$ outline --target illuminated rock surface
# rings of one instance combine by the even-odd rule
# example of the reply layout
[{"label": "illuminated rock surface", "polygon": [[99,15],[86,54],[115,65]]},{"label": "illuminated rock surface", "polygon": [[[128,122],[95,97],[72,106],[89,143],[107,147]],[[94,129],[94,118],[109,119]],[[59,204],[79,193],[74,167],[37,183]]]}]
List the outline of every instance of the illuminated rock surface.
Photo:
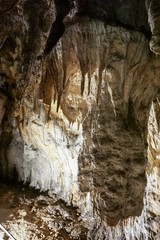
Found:
[{"label": "illuminated rock surface", "polygon": [[[45,0],[35,1],[27,0],[25,1],[0,1],[0,24],[1,28],[0,37],[0,173],[2,178],[21,181],[41,191],[48,191],[49,195],[57,200],[62,199],[66,204],[79,209],[80,217],[86,228],[84,239],[128,239],[159,239],[160,216],[159,159],[160,144],[159,127],[160,112],[159,99],[160,75],[159,39],[160,31],[159,25],[160,13],[159,1],[154,0],[140,1],[128,1],[127,5],[124,1],[86,1],[49,1]],[[9,218],[4,225],[14,234],[14,224],[18,223],[19,219],[18,214],[14,220]],[[45,235],[40,238],[38,230],[30,230],[35,234],[35,238],[28,235],[28,239],[51,239]],[[28,226],[35,221],[31,218],[24,226],[25,231],[29,231]],[[21,207],[22,214],[27,210]],[[35,219],[38,212],[38,207],[35,211]],[[19,240],[25,237],[14,236]],[[75,239],[83,239],[77,235]],[[37,197],[32,201],[37,203]],[[78,227],[82,229],[83,224]]]}]

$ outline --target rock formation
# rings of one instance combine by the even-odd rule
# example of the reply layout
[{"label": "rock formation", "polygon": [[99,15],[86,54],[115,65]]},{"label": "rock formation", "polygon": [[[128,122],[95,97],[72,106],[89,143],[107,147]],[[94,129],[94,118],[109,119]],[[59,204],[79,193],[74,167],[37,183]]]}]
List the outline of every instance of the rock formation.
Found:
[{"label": "rock formation", "polygon": [[[148,220],[154,218],[159,219],[160,198],[159,189],[159,122],[160,55],[159,44],[160,29],[159,25],[160,17],[160,5],[158,0],[137,1],[89,0],[66,1],[57,0],[53,1],[43,0],[36,1],[26,0],[22,1],[0,1],[0,129],[0,167],[1,177],[29,182],[31,186],[44,190],[48,190],[68,203],[79,207],[83,218],[92,223],[88,238],[93,239],[133,239],[151,239],[154,235],[158,238],[159,230],[158,219],[148,228]],[[143,226],[138,229],[139,224]],[[132,227],[135,233],[131,232]]]}]

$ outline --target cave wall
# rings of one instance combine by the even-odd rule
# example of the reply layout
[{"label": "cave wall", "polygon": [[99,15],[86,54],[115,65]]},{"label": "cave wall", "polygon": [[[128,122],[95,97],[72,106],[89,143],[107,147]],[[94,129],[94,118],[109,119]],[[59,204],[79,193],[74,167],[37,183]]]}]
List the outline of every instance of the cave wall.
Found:
[{"label": "cave wall", "polygon": [[[1,129],[0,148],[1,177],[18,179],[29,183],[33,186],[42,190],[47,190],[61,198],[80,207],[85,217],[103,220],[103,224],[116,225],[118,221],[133,216],[140,216],[139,220],[144,218],[144,203],[147,181],[153,167],[154,160],[147,166],[147,141],[149,115],[152,102],[157,98],[160,85],[159,80],[160,73],[159,42],[159,1],[127,1],[93,1],[64,1],[33,1],[27,0],[25,1],[0,3],[1,32],[0,37],[0,125]],[[100,233],[107,231],[108,227],[102,226]],[[91,239],[97,239],[94,231]],[[150,169],[146,178],[146,168]],[[154,137],[150,135],[150,143]]]},{"label": "cave wall", "polygon": [[[132,215],[140,215],[143,207],[143,199],[146,183],[147,147],[148,120],[150,108],[153,99],[155,98],[159,88],[158,76],[159,68],[159,59],[150,51],[147,38],[140,32],[112,26],[105,26],[101,21],[95,20],[91,20],[81,17],[80,22],[72,24],[66,28],[66,31],[62,38],[46,61],[54,67],[50,70],[51,66],[47,68],[46,73],[52,77],[53,81],[51,85],[53,89],[53,93],[58,105],[70,122],[79,121],[83,121],[83,133],[84,139],[82,152],[79,157],[79,179],[80,189],[84,194],[91,193],[93,204],[94,213],[112,225],[118,224],[119,219],[126,218]],[[80,93],[82,99],[86,101],[88,109],[84,103],[77,107],[74,103],[76,98],[80,97]],[[47,103],[48,99],[47,90],[43,97]],[[60,79],[60,83],[56,84],[56,78]],[[51,82],[47,77],[47,83]],[[66,59],[70,59],[69,63]]]}]

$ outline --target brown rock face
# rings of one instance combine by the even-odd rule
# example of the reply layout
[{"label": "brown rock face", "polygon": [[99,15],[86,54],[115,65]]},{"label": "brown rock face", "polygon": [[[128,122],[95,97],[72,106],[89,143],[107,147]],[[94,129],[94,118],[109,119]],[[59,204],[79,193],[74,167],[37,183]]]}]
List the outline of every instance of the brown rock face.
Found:
[{"label": "brown rock face", "polygon": [[160,31],[159,27],[160,21],[160,2],[157,0],[147,0],[146,3],[147,10],[148,14],[148,19],[150,27],[152,33],[152,37],[150,43],[150,47],[153,52],[157,54],[160,54]]},{"label": "brown rock face", "polygon": [[[20,180],[36,182],[39,188],[48,189],[37,173],[38,164],[34,166],[30,174],[25,172],[35,159],[44,159],[44,163],[51,159],[56,163],[48,165],[48,173],[54,165],[54,172],[60,171],[60,167],[66,164],[66,168],[70,175],[76,171],[77,175],[73,178],[76,183],[70,193],[86,195],[90,193],[94,215],[112,226],[117,224],[121,220],[134,216],[140,215],[143,208],[143,200],[146,183],[147,147],[148,118],[152,101],[156,99],[160,85],[159,81],[160,73],[160,58],[154,54],[159,54],[159,18],[160,14],[158,1],[139,1],[86,1],[54,1],[55,5],[46,0],[36,1],[27,0],[25,1],[11,1],[12,4],[7,1],[5,6],[0,1],[0,24],[1,28],[0,43],[0,120],[1,134],[0,138],[1,176],[11,178],[15,167]],[[64,147],[72,155],[70,143],[74,143],[75,155],[79,154],[77,172],[77,166],[69,164],[63,154],[66,163],[57,164]],[[78,130],[83,128],[83,147],[80,154],[80,140],[76,141],[78,133],[68,131],[69,124],[77,123]],[[47,121],[51,121],[48,125],[52,131],[52,123],[56,132],[57,142],[46,127]],[[21,159],[16,154],[12,147],[19,143],[17,148]],[[43,141],[43,127],[46,134],[46,145]],[[57,113],[52,109],[53,101],[57,108]],[[9,159],[10,152],[14,152],[13,160]],[[67,189],[68,181],[64,188],[57,191],[61,192]],[[64,141],[60,136],[65,128]],[[59,189],[64,183],[66,178],[62,178]],[[30,126],[35,136],[30,133],[29,126]],[[65,170],[57,176],[65,175]],[[50,150],[55,146],[54,153]],[[73,160],[77,157],[69,157]],[[67,175],[68,179],[73,177]],[[68,125],[64,127],[66,121]],[[150,47],[149,42],[151,34]],[[25,162],[25,156],[28,162]]]},{"label": "brown rock face", "polygon": [[[81,108],[80,112],[85,116],[83,125],[84,131],[84,146],[81,154],[79,158],[79,179],[81,191],[85,193],[91,192],[93,199],[93,206],[95,213],[111,225],[115,225],[121,219],[136,215],[140,215],[143,207],[143,199],[146,182],[146,178],[145,173],[147,161],[147,125],[151,102],[159,88],[158,77],[159,60],[150,51],[148,45],[148,41],[144,35],[139,32],[133,31],[129,31],[121,27],[105,26],[102,22],[95,20],[93,21],[81,18],[80,22],[72,25],[66,29],[62,39],[54,50],[48,61],[53,64],[52,75],[53,79],[52,86],[54,94],[64,113],[70,122],[75,121],[79,117],[78,102],[78,97],[81,92],[89,108],[87,113],[85,105],[81,103]],[[77,79],[81,77],[76,73],[80,70],[82,81]],[[57,85],[56,78],[61,79]],[[70,96],[75,92],[77,97]],[[87,95],[93,98],[88,100]],[[156,70],[156,75],[152,74]]]},{"label": "brown rock face", "polygon": [[10,10],[17,4],[18,0],[10,0],[12,1],[9,0],[5,1],[1,0],[0,3],[0,14],[8,12]]}]

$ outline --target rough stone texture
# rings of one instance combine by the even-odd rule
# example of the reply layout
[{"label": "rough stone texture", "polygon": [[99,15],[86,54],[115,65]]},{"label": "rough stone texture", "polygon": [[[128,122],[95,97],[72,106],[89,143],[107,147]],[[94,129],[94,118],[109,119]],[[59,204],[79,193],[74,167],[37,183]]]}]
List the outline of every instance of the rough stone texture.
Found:
[{"label": "rough stone texture", "polygon": [[[66,206],[65,202],[61,200],[58,200],[52,196],[53,197],[49,197],[46,193],[41,193],[25,186],[18,184],[17,186],[10,183],[6,184],[5,183],[1,183],[0,195],[1,199],[0,204],[0,221],[15,239],[20,240],[32,240],[30,239],[39,240],[70,240],[77,239],[86,240],[87,234],[87,229],[84,222],[82,221],[78,208],[74,208],[73,206]],[[0,239],[2,240],[9,239],[0,228]]]},{"label": "rough stone texture", "polygon": [[145,9],[145,1],[134,1],[130,0],[126,2],[127,1],[121,0],[123,1],[109,0],[105,1],[101,0],[96,0],[92,1],[86,0],[76,0],[79,15],[85,15],[93,18],[97,18],[102,20],[110,24],[123,25],[127,26],[128,28],[137,29],[145,32],[149,31],[147,19],[147,13]]},{"label": "rough stone texture", "polygon": [[[117,224],[118,220],[122,218],[126,218],[132,215],[140,215],[143,204],[143,197],[146,183],[145,172],[147,161],[146,154],[147,138],[147,126],[150,107],[153,98],[154,98],[159,87],[158,78],[158,61],[149,50],[147,39],[143,35],[138,32],[132,31],[126,31],[124,28],[107,26],[98,21],[86,23],[86,19],[81,20],[81,22],[68,27],[62,39],[54,50],[48,62],[52,62],[52,74],[53,80],[52,84],[54,97],[61,107],[60,97],[62,100],[62,109],[69,120],[73,122],[78,115],[74,101],[72,96],[69,110],[67,113],[64,103],[68,105],[67,96],[72,93],[73,87],[67,87],[67,82],[75,83],[79,77],[75,74],[80,69],[82,77],[82,83],[74,87],[74,92],[78,94],[82,93],[88,106],[88,113],[86,116],[86,108],[84,104],[81,105],[81,111],[85,116],[83,125],[84,133],[84,145],[83,150],[79,159],[79,174],[80,188],[83,193],[92,192],[94,211],[111,225]],[[61,79],[60,83],[56,85],[56,78]],[[91,99],[86,99],[89,92]],[[153,71],[157,71],[157,75],[153,75]],[[46,87],[46,97],[48,92]],[[67,58],[71,60],[68,63]]]},{"label": "rough stone texture", "polygon": [[[55,1],[55,5],[49,1],[35,1],[28,0],[3,4],[0,0],[0,24],[1,28],[0,39],[0,97],[1,128],[0,145],[1,176],[9,178],[17,177],[23,181],[30,182],[32,186],[45,190],[49,189],[68,202],[77,203],[86,217],[103,220],[103,224],[116,225],[118,221],[129,217],[141,214],[143,207],[143,198],[146,186],[147,146],[148,119],[152,102],[156,100],[160,85],[159,81],[160,71],[160,58],[154,54],[159,54],[159,5],[158,1],[128,1],[127,5],[125,1],[73,1],[76,6],[72,9],[72,1]],[[92,239],[99,239],[94,230]],[[152,163],[156,155],[152,154]],[[150,47],[152,51],[148,48],[151,34]],[[154,135],[149,141],[153,141]],[[104,238],[100,233],[100,239]],[[101,233],[106,231],[102,229]]]},{"label": "rough stone texture", "polygon": [[9,0],[5,1],[1,0],[0,3],[0,14],[5,13],[10,10],[17,4],[18,0],[10,0],[12,1]]},{"label": "rough stone texture", "polygon": [[150,43],[150,47],[153,52],[157,54],[160,54],[160,31],[159,27],[160,19],[160,2],[157,0],[147,0],[146,3],[147,10],[148,16],[148,20],[152,34],[152,37]]},{"label": "rough stone texture", "polygon": [[[6,150],[12,138],[13,133],[13,129],[19,127],[20,110],[23,105],[23,99],[28,86],[33,79],[32,73],[34,75],[36,70],[35,63],[37,65],[37,57],[45,46],[45,38],[44,33],[48,31],[48,26],[46,29],[46,21],[49,27],[49,25],[53,19],[53,13],[51,13],[52,7],[48,6],[48,2],[42,1],[35,2],[27,0],[29,1],[20,1],[16,4],[10,4],[14,1],[6,1],[6,6],[2,0],[0,4],[3,11],[0,12],[0,29],[1,27],[0,36],[0,89],[1,93],[5,95],[6,100],[5,109],[4,108],[5,114],[1,126],[0,148],[1,154],[1,162],[3,162],[1,168],[1,176],[7,176],[7,164],[3,163],[7,162],[6,157]],[[37,83],[40,77],[37,77]]]},{"label": "rough stone texture", "polygon": [[151,219],[150,229],[154,234],[155,239],[158,239],[160,236],[160,230],[159,232],[160,226],[160,151],[159,153],[160,147],[160,140],[159,117],[160,106],[159,103],[159,97],[157,97],[157,98],[153,103],[151,108],[148,127],[149,131],[148,138],[148,159],[149,159],[147,171],[149,175],[150,173],[151,185],[150,190],[148,196],[148,211],[149,219]]},{"label": "rough stone texture", "polygon": [[160,111],[159,98],[157,98],[153,103],[151,109],[149,121],[149,126],[148,124],[149,129],[148,142],[149,146],[148,153],[149,158],[148,171],[151,171],[155,166],[158,170],[160,167],[160,158],[159,154],[160,144],[160,135],[159,137],[160,132],[159,117]]}]

